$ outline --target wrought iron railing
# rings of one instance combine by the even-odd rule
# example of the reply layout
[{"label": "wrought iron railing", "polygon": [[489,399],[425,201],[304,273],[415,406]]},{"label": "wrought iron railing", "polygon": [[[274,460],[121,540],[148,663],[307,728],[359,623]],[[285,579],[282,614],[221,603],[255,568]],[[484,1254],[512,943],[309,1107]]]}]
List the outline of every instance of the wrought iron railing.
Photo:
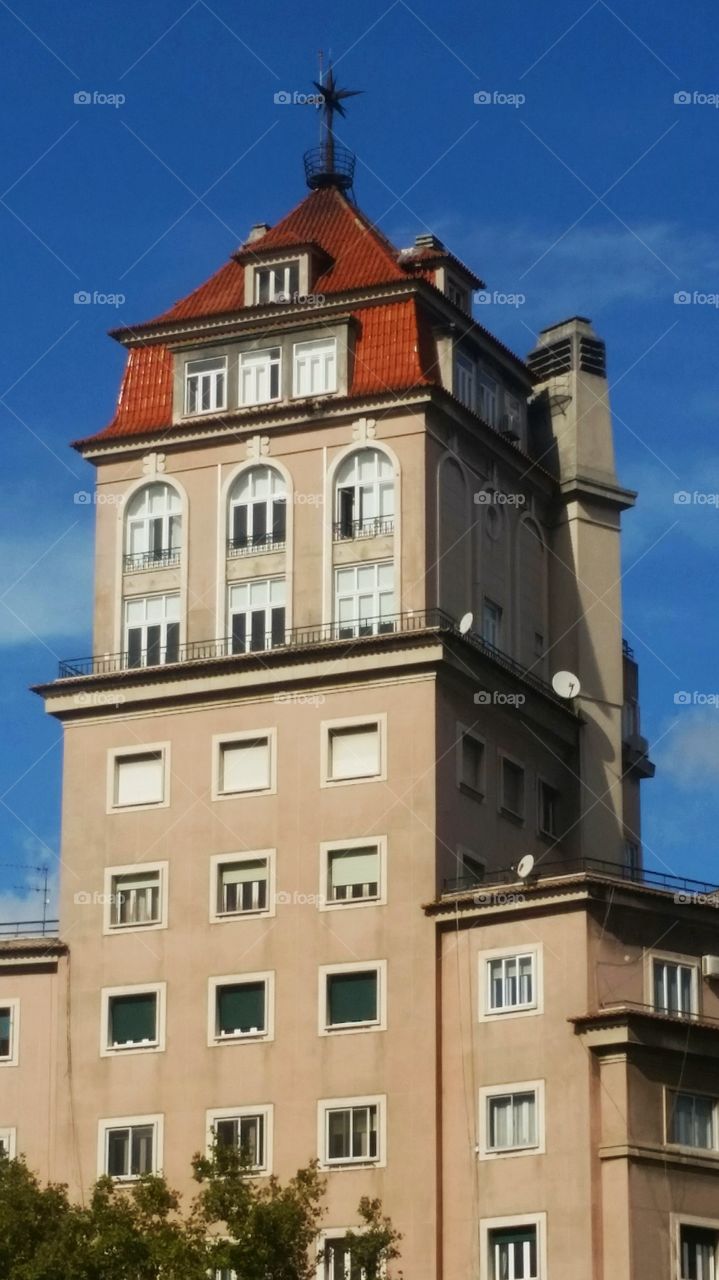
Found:
[{"label": "wrought iron railing", "polygon": [[245,556],[264,552],[285,550],[286,542],[284,535],[280,538],[269,533],[256,538],[229,539],[227,543],[227,557]]},{"label": "wrought iron railing", "polygon": [[[679,901],[707,901],[709,905],[719,906],[719,886],[669,873],[592,858],[574,859],[537,860],[530,881],[582,874],[599,875],[673,892]],[[464,876],[445,879],[443,885],[443,893],[465,892],[510,884],[514,886],[521,882],[514,866],[497,870],[488,870],[481,880],[474,876]]]},{"label": "wrought iron railing", "polygon": [[0,922],[0,938],[18,938],[44,936],[57,936],[60,921],[56,918],[49,919]]},{"label": "wrought iron railing", "polygon": [[123,561],[123,572],[129,572],[157,568],[173,567],[180,563],[180,548],[167,548],[159,550],[125,555]]},{"label": "wrought iron railing", "polygon": [[334,523],[333,528],[333,541],[353,540],[393,534],[394,528],[394,521],[390,518],[371,518],[360,520]]}]

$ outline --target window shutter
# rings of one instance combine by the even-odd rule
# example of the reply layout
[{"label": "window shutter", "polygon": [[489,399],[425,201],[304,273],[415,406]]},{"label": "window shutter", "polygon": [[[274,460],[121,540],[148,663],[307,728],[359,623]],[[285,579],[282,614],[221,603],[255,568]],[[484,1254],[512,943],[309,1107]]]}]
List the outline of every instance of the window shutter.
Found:
[{"label": "window shutter", "polygon": [[128,667],[132,668],[141,666],[142,656],[142,629],[138,627],[129,628],[127,635],[128,653],[127,655]]},{"label": "window shutter", "polygon": [[9,1008],[0,1009],[0,1058],[9,1057],[11,1050],[11,1012]]},{"label": "window shutter", "polygon": [[155,518],[150,521],[151,529],[151,550],[154,556],[159,556],[163,549],[163,522],[162,518]]},{"label": "window shutter", "polygon": [[328,1024],[333,1026],[345,1023],[372,1022],[377,1020],[378,1012],[378,976],[376,971],[361,973],[328,975]]},{"label": "window shutter", "polygon": [[252,514],[252,545],[265,545],[267,538],[267,505],[265,501],[253,503]]},{"label": "window shutter", "polygon": [[380,771],[379,748],[379,730],[377,726],[361,726],[355,729],[331,730],[330,740],[331,756],[331,778],[340,779],[377,775]]},{"label": "window shutter", "polygon": [[266,640],[266,623],[267,621],[265,609],[252,611],[251,616],[251,640],[250,647],[252,651],[259,651],[263,650],[267,647]]},{"label": "window shutter", "polygon": [[233,744],[226,744],[222,749],[222,789],[229,792],[267,789],[270,785],[270,750],[267,738]]},{"label": "window shutter", "polygon": [[165,663],[173,663],[179,661],[179,640],[180,626],[179,622],[172,622],[167,624],[166,639]]},{"label": "window shutter", "polygon": [[341,887],[356,885],[376,885],[379,879],[379,855],[377,849],[358,849],[330,853],[330,882],[331,890]]},{"label": "window shutter", "polygon": [[126,1176],[129,1171],[129,1151],[130,1129],[115,1129],[108,1132],[108,1143],[107,1172],[110,1177],[117,1177]]},{"label": "window shutter", "polygon": [[236,547],[243,547],[247,545],[248,522],[248,509],[246,504],[239,504],[233,507],[233,521],[232,540]]},{"label": "window shutter", "polygon": [[265,1029],[265,984],[261,982],[221,987],[217,994],[218,1017],[218,1030],[220,1034],[247,1033]]},{"label": "window shutter", "polygon": [[161,645],[162,631],[161,626],[157,625],[147,626],[147,638],[146,665],[151,666],[160,665],[161,659]]},{"label": "window shutter", "polygon": [[286,537],[286,499],[275,499],[272,508],[272,535],[275,542],[285,541]]},{"label": "window shutter", "polygon": [[232,615],[232,653],[246,652],[246,615],[238,613]]},{"label": "window shutter", "polygon": [[276,607],[271,610],[271,641],[272,647],[282,646],[285,642],[285,611],[284,607]]},{"label": "window shutter", "polygon": [[110,1044],[115,1045],[153,1041],[157,1039],[157,998],[155,994],[144,994],[112,997],[110,1003]]},{"label": "window shutter", "polygon": [[116,761],[116,805],[132,805],[161,802],[163,798],[163,760],[161,752],[154,752],[121,758]]},{"label": "window shutter", "polygon": [[339,490],[339,516],[340,534],[344,537],[351,537],[353,532],[354,510],[354,488],[343,488]]}]

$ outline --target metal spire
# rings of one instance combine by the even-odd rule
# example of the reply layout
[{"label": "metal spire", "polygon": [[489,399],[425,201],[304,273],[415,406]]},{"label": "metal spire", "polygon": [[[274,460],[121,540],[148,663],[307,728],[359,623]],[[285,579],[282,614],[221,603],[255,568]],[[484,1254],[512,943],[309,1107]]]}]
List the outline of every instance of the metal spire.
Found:
[{"label": "metal spire", "polygon": [[322,55],[320,51],[320,79],[312,81],[321,98],[319,108],[322,114],[320,126],[320,148],[305,154],[305,168],[308,185],[312,188],[335,185],[345,190],[351,188],[354,174],[355,156],[337,141],[334,134],[334,118],[335,112],[344,118],[346,113],[343,103],[348,98],[359,94],[364,91],[339,88],[331,61],[324,75],[322,69]]}]

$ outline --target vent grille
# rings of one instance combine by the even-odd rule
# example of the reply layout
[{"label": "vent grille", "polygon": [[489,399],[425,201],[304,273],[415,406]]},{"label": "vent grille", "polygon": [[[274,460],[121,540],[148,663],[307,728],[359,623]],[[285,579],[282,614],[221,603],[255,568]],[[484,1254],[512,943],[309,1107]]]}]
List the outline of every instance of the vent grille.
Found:
[{"label": "vent grille", "polygon": [[580,337],[580,370],[601,377],[606,377],[606,351],[604,342],[584,337]]},{"label": "vent grille", "polygon": [[530,368],[540,381],[571,371],[572,367],[572,350],[571,339],[564,339],[556,343],[538,348],[529,355],[528,360]]}]

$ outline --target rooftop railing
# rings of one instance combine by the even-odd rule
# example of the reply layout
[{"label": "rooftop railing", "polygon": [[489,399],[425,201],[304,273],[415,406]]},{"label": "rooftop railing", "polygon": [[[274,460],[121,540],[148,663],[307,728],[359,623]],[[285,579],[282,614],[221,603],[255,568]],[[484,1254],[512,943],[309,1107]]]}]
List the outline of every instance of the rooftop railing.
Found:
[{"label": "rooftop railing", "polygon": [[[674,892],[675,898],[679,901],[706,903],[719,908],[719,886],[688,878],[646,868],[631,867],[606,860],[589,858],[585,859],[563,859],[548,861],[537,860],[529,884],[538,880],[584,874],[602,875],[643,886]],[[483,878],[467,875],[443,880],[443,893],[470,892],[474,889],[483,892],[497,886],[510,884],[515,887],[528,882],[520,880],[515,867],[496,870],[488,870]]]},{"label": "rooftop railing", "polygon": [[57,936],[59,928],[59,920],[54,917],[42,920],[32,920],[4,922],[0,921],[0,939],[46,936]]}]

